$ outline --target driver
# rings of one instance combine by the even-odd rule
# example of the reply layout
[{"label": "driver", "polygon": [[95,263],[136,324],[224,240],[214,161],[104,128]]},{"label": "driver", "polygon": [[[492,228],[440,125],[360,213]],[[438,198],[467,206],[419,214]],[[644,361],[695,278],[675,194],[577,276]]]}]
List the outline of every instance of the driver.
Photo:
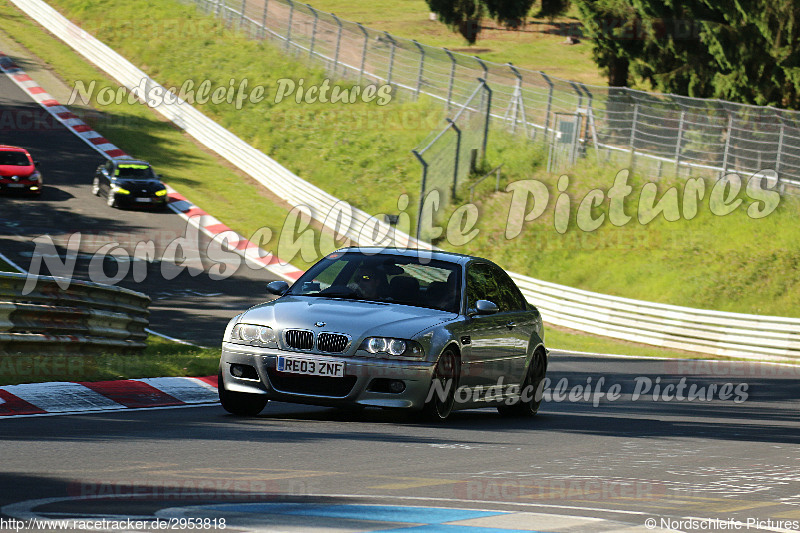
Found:
[{"label": "driver", "polygon": [[385,296],[387,284],[385,276],[379,270],[374,267],[362,265],[357,268],[352,281],[348,286],[357,292],[362,296],[368,298],[376,298]]}]

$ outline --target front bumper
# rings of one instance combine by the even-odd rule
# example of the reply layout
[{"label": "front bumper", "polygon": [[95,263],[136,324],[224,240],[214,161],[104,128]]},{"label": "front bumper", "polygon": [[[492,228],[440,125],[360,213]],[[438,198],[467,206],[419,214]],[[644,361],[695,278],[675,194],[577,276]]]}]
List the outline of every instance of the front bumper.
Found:
[{"label": "front bumper", "polygon": [[[405,361],[373,358],[344,356],[266,349],[225,342],[222,347],[221,362],[222,376],[226,389],[233,392],[264,394],[271,400],[327,406],[366,406],[390,408],[422,409],[429,393],[434,364],[424,361]],[[341,361],[345,363],[344,378],[333,378],[280,373],[275,370],[278,355],[312,357],[322,360]],[[370,391],[376,384],[375,379],[402,380],[406,388],[400,393]],[[255,368],[259,379],[237,378],[230,373],[231,364],[249,365]]]},{"label": "front bumper", "polygon": [[0,181],[0,192],[4,193],[17,194],[36,195],[41,194],[42,186],[41,182],[14,182]]},{"label": "front bumper", "polygon": [[154,195],[135,195],[115,194],[114,197],[117,203],[117,205],[127,207],[141,207],[145,208],[150,207],[163,207],[168,201],[168,196],[164,196],[158,197]]}]

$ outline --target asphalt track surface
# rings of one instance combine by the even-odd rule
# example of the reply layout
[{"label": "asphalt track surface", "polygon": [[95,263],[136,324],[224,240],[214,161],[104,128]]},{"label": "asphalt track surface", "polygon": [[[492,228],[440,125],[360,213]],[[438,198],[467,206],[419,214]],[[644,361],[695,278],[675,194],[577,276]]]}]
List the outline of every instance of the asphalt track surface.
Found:
[{"label": "asphalt track surface", "polygon": [[[761,530],[799,529],[778,521],[800,521],[800,404],[797,367],[751,363],[707,363],[636,359],[601,359],[570,354],[553,354],[549,371],[552,396],[534,420],[504,419],[491,409],[457,412],[445,425],[425,425],[393,411],[367,410],[357,412],[275,403],[255,418],[235,418],[216,406],[0,419],[0,530],[13,530],[8,520],[39,518],[226,518],[229,531],[294,530],[490,531],[506,518],[505,530],[584,531],[639,530],[649,518],[679,520],[691,517],[742,521],[739,530],[756,531],[747,520],[760,520]],[[94,248],[109,240],[128,240],[124,248],[141,238],[164,243],[184,233],[187,224],[174,214],[112,210],[90,193],[91,174],[102,157],[55,123],[34,128],[0,128],[0,142],[28,146],[41,164],[47,186],[41,200],[0,197],[0,251],[27,269],[37,236],[48,233],[61,243],[74,232],[95,236]],[[169,281],[160,276],[160,264],[152,263],[143,282],[126,278],[121,284],[153,296],[153,329],[208,345],[218,344],[226,319],[257,301],[270,274],[246,269],[223,281],[183,273]],[[646,379],[662,388],[681,383],[708,392],[714,384],[713,400],[653,400],[653,390],[634,399],[635,387]],[[4,75],[0,79],[0,111],[41,113]],[[587,399],[576,387],[588,384],[603,392],[618,384],[622,395],[617,401]],[[719,398],[723,384],[747,385],[745,402]],[[87,277],[93,246],[88,244],[78,262],[77,277]],[[733,530],[681,523],[667,522],[667,527],[683,530]],[[487,520],[464,526],[448,525],[460,520]],[[562,379],[566,398],[553,391]],[[200,236],[200,249],[209,240]]]},{"label": "asphalt track surface", "polygon": [[[36,246],[32,239],[44,235],[51,235],[59,257],[50,257],[51,265],[44,259],[39,274],[104,281],[97,276],[98,270],[107,278],[116,278],[120,268],[128,269],[128,275],[116,284],[151,295],[151,328],[158,332],[208,346],[219,346],[227,319],[267,298],[265,283],[278,278],[263,269],[255,270],[243,264],[227,279],[211,279],[208,268],[220,263],[208,259],[209,238],[197,232],[184,220],[170,210],[160,212],[113,209],[107,206],[104,198],[91,195],[91,184],[95,169],[104,160],[103,156],[67,130],[31,100],[4,75],[0,75],[0,144],[24,145],[39,162],[46,183],[40,199],[0,195],[0,251],[22,268],[29,270]],[[56,265],[56,259],[63,263],[67,254],[66,245],[75,234],[80,234],[80,247],[74,272]],[[171,260],[176,255],[163,253],[170,243],[181,238],[189,238],[190,247],[185,257],[179,248],[176,259],[187,266],[181,269]],[[143,261],[143,253],[136,254],[137,243],[153,241],[155,252],[149,260]],[[104,244],[120,242],[113,254],[95,254]],[[144,280],[136,281],[133,274],[144,266]],[[124,249],[121,263],[113,257]],[[169,168],[156,169],[169,177]],[[146,159],[148,154],[134,154]]]},{"label": "asphalt track surface", "polygon": [[[361,505],[438,507],[529,513],[521,530],[608,531],[605,522],[542,527],[538,515],[598,518],[641,528],[647,519],[701,517],[725,520],[800,520],[800,435],[796,367],[743,363],[596,358],[554,353],[549,372],[553,389],[561,379],[567,379],[566,399],[546,401],[536,419],[504,419],[491,409],[456,412],[445,425],[427,425],[392,411],[370,410],[355,412],[271,402],[259,417],[237,419],[218,406],[0,420],[0,447],[3,467],[0,476],[0,511],[5,517],[30,518],[191,516],[227,519],[230,531],[285,530],[383,530],[387,526],[331,513],[314,516],[319,505],[339,510]],[[746,402],[714,400],[654,401],[652,392],[633,399],[638,377],[665,385],[682,380],[710,391],[710,385],[748,383]],[[619,383],[622,397],[616,401],[569,400],[569,392],[592,377],[592,386],[605,377],[601,391]],[[685,531],[725,529],[674,527]]]}]

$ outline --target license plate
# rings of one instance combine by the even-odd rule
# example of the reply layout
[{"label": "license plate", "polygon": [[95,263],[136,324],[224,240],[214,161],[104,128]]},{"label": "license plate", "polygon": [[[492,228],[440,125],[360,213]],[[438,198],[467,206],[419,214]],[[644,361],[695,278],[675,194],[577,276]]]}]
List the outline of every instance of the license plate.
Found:
[{"label": "license plate", "polygon": [[13,183],[6,185],[10,188],[23,188],[27,186],[27,185],[19,183]]},{"label": "license plate", "polygon": [[276,370],[282,372],[298,374],[332,377],[344,377],[344,362],[340,361],[331,361],[313,358],[290,356],[278,356]]},{"label": "license plate", "polygon": [[149,198],[136,198],[135,200],[136,202],[145,203],[151,203],[153,199]]}]

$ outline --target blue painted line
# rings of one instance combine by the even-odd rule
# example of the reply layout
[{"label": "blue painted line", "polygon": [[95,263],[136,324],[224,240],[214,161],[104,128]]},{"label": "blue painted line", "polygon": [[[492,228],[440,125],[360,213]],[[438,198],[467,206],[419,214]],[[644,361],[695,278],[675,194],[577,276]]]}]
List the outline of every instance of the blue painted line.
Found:
[{"label": "blue painted line", "polygon": [[[207,510],[223,511],[245,513],[294,515],[392,522],[399,523],[430,524],[438,524],[455,521],[503,515],[509,513],[445,508],[412,507],[404,506],[340,505],[323,505],[288,503],[261,503],[257,504],[231,504],[202,506]],[[469,528],[470,532],[484,533],[480,529]],[[510,533],[511,529],[504,532]]]},{"label": "blue painted line", "polygon": [[519,530],[469,526],[463,525],[429,524],[431,525],[426,525],[386,529],[382,530],[372,530],[372,533],[470,533],[545,533],[534,530]]}]

